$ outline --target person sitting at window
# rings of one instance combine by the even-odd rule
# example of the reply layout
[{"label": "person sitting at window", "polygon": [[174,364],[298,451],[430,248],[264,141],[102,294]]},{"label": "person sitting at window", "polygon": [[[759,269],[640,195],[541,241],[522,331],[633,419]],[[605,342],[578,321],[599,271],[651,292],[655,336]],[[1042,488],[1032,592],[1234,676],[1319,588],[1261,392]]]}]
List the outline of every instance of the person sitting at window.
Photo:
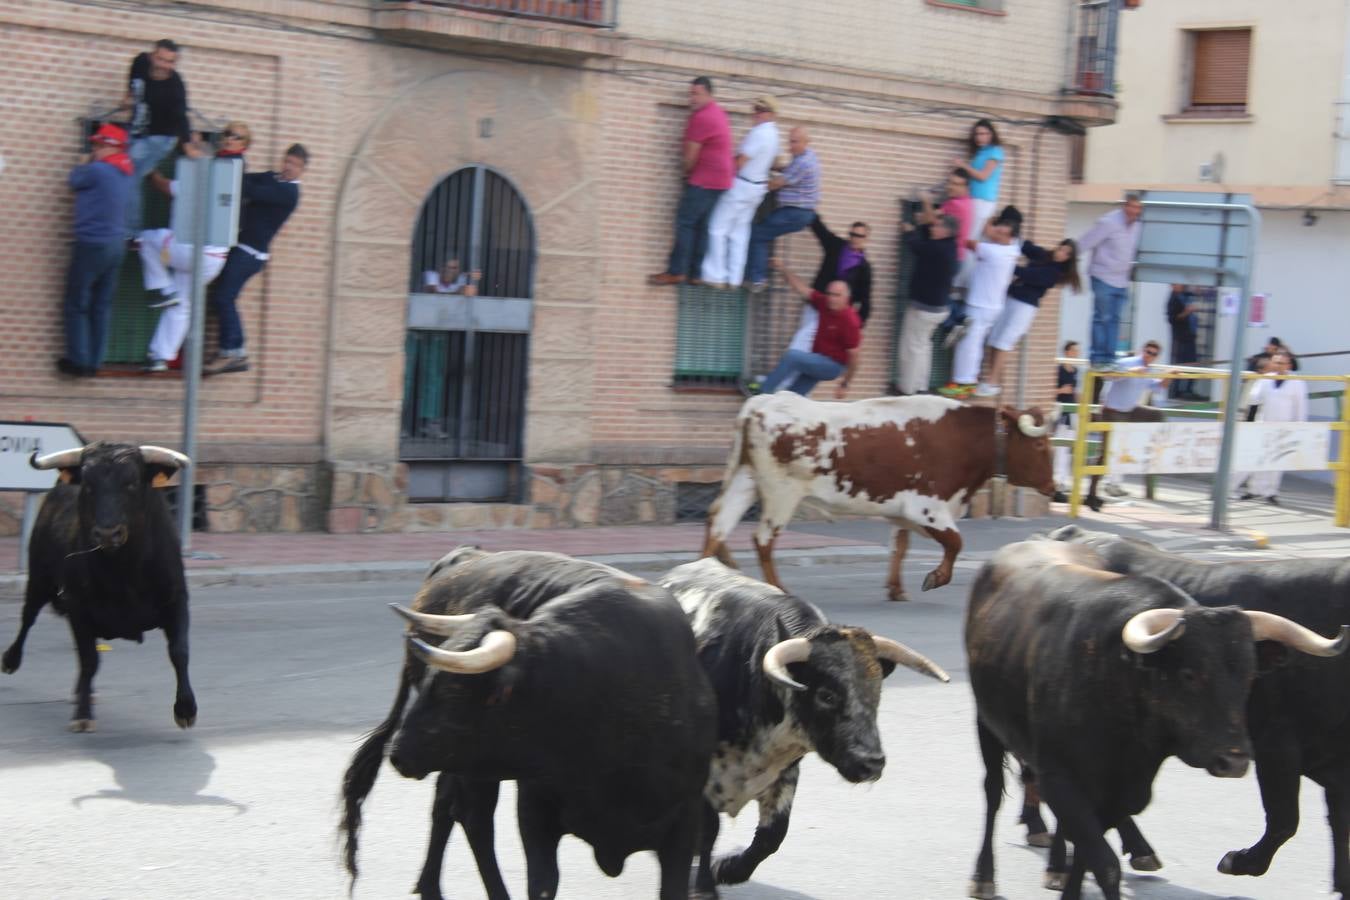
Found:
[{"label": "person sitting at window", "polygon": [[458,258],[453,257],[446,260],[440,270],[428,270],[424,272],[424,288],[427,293],[460,294],[467,296],[474,296],[477,290],[476,286],[481,278],[480,272],[467,273],[463,272]]}]

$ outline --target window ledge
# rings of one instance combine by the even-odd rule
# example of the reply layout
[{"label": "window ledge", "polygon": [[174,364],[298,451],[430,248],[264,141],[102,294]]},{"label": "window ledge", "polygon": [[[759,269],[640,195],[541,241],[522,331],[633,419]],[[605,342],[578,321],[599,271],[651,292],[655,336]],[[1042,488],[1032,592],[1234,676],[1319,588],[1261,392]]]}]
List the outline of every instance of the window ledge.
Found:
[{"label": "window ledge", "polygon": [[1163,122],[1170,124],[1249,124],[1254,122],[1254,116],[1249,113],[1234,110],[1212,111],[1197,109],[1174,114],[1165,114],[1160,117]]},{"label": "window ledge", "polygon": [[[990,16],[1003,17],[1008,14],[1003,8],[994,9],[977,6],[973,6],[957,2],[946,2],[946,0],[924,0],[928,5],[946,9],[958,10]],[[999,6],[1003,6],[1000,1]]]}]

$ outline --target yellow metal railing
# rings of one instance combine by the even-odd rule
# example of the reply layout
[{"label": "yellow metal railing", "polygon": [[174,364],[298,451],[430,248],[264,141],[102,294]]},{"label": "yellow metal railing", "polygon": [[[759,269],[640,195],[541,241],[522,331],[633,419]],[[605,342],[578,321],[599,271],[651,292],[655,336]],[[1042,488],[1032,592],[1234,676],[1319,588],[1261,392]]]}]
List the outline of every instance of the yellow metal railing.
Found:
[{"label": "yellow metal railing", "polygon": [[[1101,434],[1103,442],[1116,423],[1093,421],[1091,400],[1097,380],[1105,375],[1109,378],[1139,378],[1158,379],[1161,373],[1169,373],[1189,379],[1224,380],[1230,378],[1229,373],[1181,366],[1171,367],[1157,367],[1157,371],[1104,373],[1086,368],[1077,409],[1078,420],[1073,442],[1072,465],[1072,481],[1069,515],[1076,518],[1079,514],[1083,500],[1082,477],[1107,474],[1106,454],[1102,454],[1101,463],[1089,465],[1086,458],[1090,434]],[[1294,373],[1279,375],[1243,373],[1243,381],[1265,378],[1336,383],[1340,384],[1339,420],[1326,423],[1329,430],[1339,434],[1339,445],[1336,459],[1329,462],[1327,470],[1335,473],[1335,497],[1334,524],[1338,527],[1350,527],[1350,375],[1305,375]],[[1221,401],[1219,405],[1220,417],[1225,403]]]}]

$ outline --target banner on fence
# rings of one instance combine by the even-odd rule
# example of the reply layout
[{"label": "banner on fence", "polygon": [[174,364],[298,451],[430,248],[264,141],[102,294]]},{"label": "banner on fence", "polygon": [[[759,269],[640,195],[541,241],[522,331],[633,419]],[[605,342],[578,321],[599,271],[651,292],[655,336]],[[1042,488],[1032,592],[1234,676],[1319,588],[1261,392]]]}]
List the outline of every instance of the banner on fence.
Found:
[{"label": "banner on fence", "polygon": [[[1113,473],[1130,474],[1203,473],[1217,471],[1222,435],[1222,423],[1117,423],[1112,426],[1109,441],[1108,470]],[[1232,461],[1232,472],[1270,471],[1323,470],[1330,468],[1331,430],[1327,422],[1257,422],[1238,424]]]}]

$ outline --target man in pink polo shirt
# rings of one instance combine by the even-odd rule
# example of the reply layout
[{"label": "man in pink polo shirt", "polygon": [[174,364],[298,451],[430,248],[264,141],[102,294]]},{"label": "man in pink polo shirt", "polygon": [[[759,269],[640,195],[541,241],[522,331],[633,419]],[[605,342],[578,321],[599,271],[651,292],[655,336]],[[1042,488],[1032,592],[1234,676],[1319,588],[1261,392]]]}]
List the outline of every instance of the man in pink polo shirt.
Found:
[{"label": "man in pink polo shirt", "polygon": [[689,89],[690,113],[683,138],[682,155],[683,172],[686,181],[676,214],[676,235],[666,271],[648,277],[651,284],[674,285],[698,277],[707,241],[707,226],[712,211],[720,195],[731,186],[735,172],[733,161],[731,132],[727,114],[713,98],[711,80],[704,75],[692,80]]}]

